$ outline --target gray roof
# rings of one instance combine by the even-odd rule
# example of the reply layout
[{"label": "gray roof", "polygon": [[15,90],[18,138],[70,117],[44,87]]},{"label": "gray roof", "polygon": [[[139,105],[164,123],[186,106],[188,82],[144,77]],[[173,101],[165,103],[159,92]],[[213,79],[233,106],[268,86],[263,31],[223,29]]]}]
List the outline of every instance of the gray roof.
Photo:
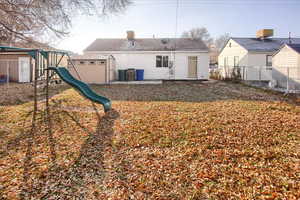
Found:
[{"label": "gray roof", "polygon": [[298,53],[300,54],[300,43],[296,44],[287,44],[287,45]]},{"label": "gray roof", "polygon": [[134,39],[134,45],[132,45],[131,41],[126,39],[97,39],[83,51],[166,51],[175,50],[175,46],[177,51],[208,51],[207,47],[202,40],[197,39],[181,38],[172,38],[168,39],[156,38],[147,38],[143,39]]},{"label": "gray roof", "polygon": [[[253,38],[230,38],[232,39],[239,44],[249,51],[256,52],[274,52],[280,49],[281,46],[286,43],[289,43],[289,38],[269,38],[262,40],[263,39]],[[291,42],[294,43],[300,43],[300,38],[291,38]]]}]

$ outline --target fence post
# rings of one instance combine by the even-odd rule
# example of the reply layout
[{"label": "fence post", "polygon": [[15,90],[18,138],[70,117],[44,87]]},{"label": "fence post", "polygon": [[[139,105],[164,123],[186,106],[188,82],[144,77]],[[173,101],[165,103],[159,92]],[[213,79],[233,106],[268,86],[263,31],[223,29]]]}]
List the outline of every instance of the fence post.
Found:
[{"label": "fence post", "polygon": [[6,79],[8,85],[9,83],[9,61],[7,61],[7,67],[6,65],[7,71],[7,76]]},{"label": "fence post", "polygon": [[261,66],[259,66],[259,80],[261,83]]},{"label": "fence post", "polygon": [[289,67],[287,67],[287,93],[289,93]]}]

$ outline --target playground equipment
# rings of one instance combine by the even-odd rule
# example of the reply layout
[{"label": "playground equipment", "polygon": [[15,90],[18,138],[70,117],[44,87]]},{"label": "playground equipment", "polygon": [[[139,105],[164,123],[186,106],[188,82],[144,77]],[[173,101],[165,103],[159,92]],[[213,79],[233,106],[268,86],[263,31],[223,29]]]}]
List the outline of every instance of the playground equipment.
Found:
[{"label": "playground equipment", "polygon": [[38,83],[42,82],[46,83],[45,87],[46,103],[46,107],[49,108],[49,84],[51,79],[57,78],[57,75],[64,81],[73,87],[80,92],[83,96],[96,103],[102,104],[105,112],[109,111],[111,108],[111,101],[107,98],[96,94],[88,85],[72,76],[69,72],[67,68],[59,67],[61,63],[65,56],[67,57],[71,67],[73,68],[77,75],[80,80],[81,78],[72,62],[68,53],[64,51],[49,51],[38,49],[21,48],[4,46],[0,46],[0,53],[7,53],[5,54],[14,53],[26,53],[32,57],[35,61],[33,67],[32,73],[34,89],[34,113],[37,109]]},{"label": "playground equipment", "polygon": [[[15,53],[28,54],[33,58],[34,62],[32,69],[32,78],[34,89],[34,105],[31,130],[31,135],[34,134],[37,128],[36,124],[38,111],[38,83],[45,83],[43,90],[46,100],[46,109],[41,112],[45,112],[45,121],[48,126],[48,133],[49,137],[52,137],[52,125],[50,109],[49,102],[49,88],[50,80],[56,78],[58,74],[62,80],[69,84],[80,92],[84,96],[94,102],[103,104],[105,113],[111,109],[111,101],[104,97],[98,95],[92,91],[88,85],[83,82],[76,79],[72,76],[66,68],[59,66],[64,57],[67,56],[69,62],[76,73],[79,79],[81,79],[73,63],[72,62],[68,53],[63,51],[47,51],[39,49],[32,49],[0,46],[0,53],[8,54],[17,54]],[[54,157],[51,159],[55,159]]]},{"label": "playground equipment", "polygon": [[94,102],[96,102],[102,104],[105,112],[109,111],[111,108],[111,102],[108,98],[101,96],[98,95],[93,91],[91,89],[87,84],[74,78],[66,68],[62,67],[49,67],[48,70],[52,70],[56,72],[60,77],[61,79],[70,85],[77,89],[86,97]]}]

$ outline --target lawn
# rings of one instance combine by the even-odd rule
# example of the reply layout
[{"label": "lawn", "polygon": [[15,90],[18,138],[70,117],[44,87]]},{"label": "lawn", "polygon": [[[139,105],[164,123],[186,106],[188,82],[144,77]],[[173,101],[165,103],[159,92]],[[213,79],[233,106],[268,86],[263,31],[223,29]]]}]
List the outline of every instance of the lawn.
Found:
[{"label": "lawn", "polygon": [[299,101],[277,94],[237,84],[219,82],[187,83],[169,83],[161,85],[127,85],[93,86],[95,90],[113,100],[113,110],[105,114],[101,106],[93,104],[81,96],[74,90],[67,87],[52,89],[56,95],[51,98],[51,124],[45,123],[44,102],[40,100],[37,121],[37,130],[31,134],[31,119],[30,112],[33,106],[32,95],[23,99],[18,95],[14,100],[14,95],[7,101],[10,91],[6,91],[5,101],[1,101],[0,112],[0,199],[195,199],[300,199],[300,110]]}]

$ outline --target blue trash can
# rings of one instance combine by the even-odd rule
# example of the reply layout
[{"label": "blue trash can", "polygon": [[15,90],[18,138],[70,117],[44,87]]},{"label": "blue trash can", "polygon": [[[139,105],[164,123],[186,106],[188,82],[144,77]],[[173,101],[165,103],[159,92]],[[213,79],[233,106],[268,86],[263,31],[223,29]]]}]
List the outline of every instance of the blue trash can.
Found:
[{"label": "blue trash can", "polygon": [[139,81],[143,81],[144,79],[144,69],[136,69],[136,80]]},{"label": "blue trash can", "polygon": [[0,75],[0,83],[6,83],[8,81],[8,77],[5,75]]}]

